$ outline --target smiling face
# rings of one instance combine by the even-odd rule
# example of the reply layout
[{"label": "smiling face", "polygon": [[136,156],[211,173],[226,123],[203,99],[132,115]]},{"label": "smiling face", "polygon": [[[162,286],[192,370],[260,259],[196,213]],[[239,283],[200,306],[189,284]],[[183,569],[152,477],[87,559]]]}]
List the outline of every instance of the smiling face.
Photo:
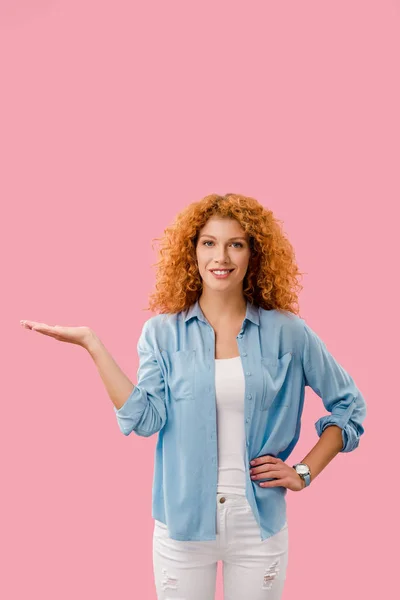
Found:
[{"label": "smiling face", "polygon": [[[214,290],[230,290],[242,285],[248,266],[250,255],[249,237],[236,219],[213,216],[209,219],[199,233],[196,249],[196,254],[200,275],[203,281],[203,286],[208,286]],[[229,275],[216,275],[212,271],[230,269]]]}]

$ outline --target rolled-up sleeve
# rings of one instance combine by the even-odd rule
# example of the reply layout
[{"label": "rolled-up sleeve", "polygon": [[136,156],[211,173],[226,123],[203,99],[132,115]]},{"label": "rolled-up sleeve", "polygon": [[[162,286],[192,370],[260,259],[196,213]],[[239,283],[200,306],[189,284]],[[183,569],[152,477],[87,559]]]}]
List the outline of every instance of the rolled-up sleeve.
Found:
[{"label": "rolled-up sleeve", "polygon": [[139,360],[139,365],[137,373],[137,383],[132,392],[120,409],[113,406],[120,430],[124,435],[128,435],[133,431],[138,435],[148,437],[159,431],[164,425],[166,421],[165,390],[163,375],[153,350],[153,343],[149,320],[144,323],[137,345],[137,349]]},{"label": "rolled-up sleeve", "polygon": [[355,449],[359,444],[360,436],[365,432],[362,423],[366,416],[366,404],[362,394],[355,384],[353,379],[331,354],[324,343],[303,319],[304,331],[304,340],[302,356],[303,369],[306,383],[321,398],[326,409],[330,414],[322,417],[316,421],[315,428],[319,437],[327,426],[336,425],[342,429],[342,436],[343,444],[341,452],[349,452]]}]

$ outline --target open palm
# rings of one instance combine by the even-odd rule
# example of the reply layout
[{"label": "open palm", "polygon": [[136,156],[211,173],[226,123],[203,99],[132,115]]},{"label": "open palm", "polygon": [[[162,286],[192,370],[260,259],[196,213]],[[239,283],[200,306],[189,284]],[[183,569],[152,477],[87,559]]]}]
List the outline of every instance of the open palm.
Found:
[{"label": "open palm", "polygon": [[21,326],[27,329],[35,331],[54,338],[59,341],[76,344],[81,346],[86,347],[91,334],[90,328],[86,326],[72,327],[57,325],[53,326],[43,323],[33,321],[21,320],[20,322]]}]

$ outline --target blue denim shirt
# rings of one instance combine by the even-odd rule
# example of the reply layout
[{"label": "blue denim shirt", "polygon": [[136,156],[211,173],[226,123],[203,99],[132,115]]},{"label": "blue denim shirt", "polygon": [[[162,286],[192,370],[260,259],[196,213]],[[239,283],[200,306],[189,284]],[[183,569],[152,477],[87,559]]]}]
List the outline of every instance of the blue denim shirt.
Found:
[{"label": "blue denim shirt", "polygon": [[[156,448],[152,498],[152,517],[166,524],[171,538],[177,540],[216,540],[216,499],[218,474],[215,381],[215,332],[202,312],[198,301],[188,309],[181,312],[155,315],[145,322],[137,345],[139,360],[136,386],[122,407],[114,408],[120,430],[127,436],[132,432],[145,437],[158,433]],[[247,311],[237,341],[245,378],[244,421],[246,444],[246,496],[260,529],[261,541],[277,533],[286,521],[286,488],[281,486],[263,488],[249,478],[250,460],[263,455],[272,455],[286,461],[299,439],[305,391],[307,384],[320,396],[327,413],[315,422],[318,437],[327,426],[334,424],[342,429],[343,446],[340,452],[350,452],[356,448],[364,431],[362,423],[366,415],[365,400],[351,377],[329,352],[323,342],[302,318],[288,311],[266,310],[247,302]]]}]

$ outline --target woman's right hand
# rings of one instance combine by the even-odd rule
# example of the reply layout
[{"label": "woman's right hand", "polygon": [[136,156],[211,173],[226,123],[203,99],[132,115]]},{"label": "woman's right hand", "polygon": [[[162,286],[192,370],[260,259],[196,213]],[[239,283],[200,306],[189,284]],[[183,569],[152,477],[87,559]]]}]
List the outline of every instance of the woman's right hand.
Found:
[{"label": "woman's right hand", "polygon": [[54,338],[59,341],[76,344],[81,346],[87,349],[90,342],[94,335],[93,331],[87,326],[72,327],[56,325],[54,326],[32,321],[22,320],[20,322],[21,326],[27,329],[35,331]]}]

